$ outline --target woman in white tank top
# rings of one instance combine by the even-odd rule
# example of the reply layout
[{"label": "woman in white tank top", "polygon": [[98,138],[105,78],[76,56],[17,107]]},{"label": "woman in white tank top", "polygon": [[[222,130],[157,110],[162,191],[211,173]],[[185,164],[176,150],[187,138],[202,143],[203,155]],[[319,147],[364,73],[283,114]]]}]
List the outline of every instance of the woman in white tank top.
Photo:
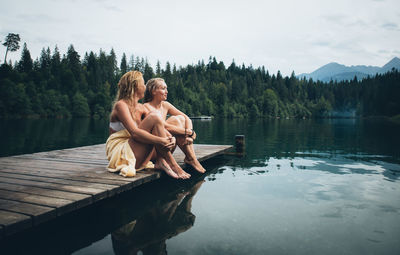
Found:
[{"label": "woman in white tank top", "polygon": [[[166,101],[168,92],[166,82],[161,78],[154,78],[147,81],[144,100],[145,102],[144,106],[151,112],[154,112],[160,115],[165,122],[165,127],[167,131],[173,135],[176,139],[177,144],[182,151],[184,152],[185,156],[184,162],[193,167],[197,172],[203,173],[206,171],[197,158],[193,146],[193,142],[196,138],[196,134],[193,128],[192,122],[188,116],[179,110],[170,103]],[[167,119],[166,120],[167,115],[172,115]]]}]

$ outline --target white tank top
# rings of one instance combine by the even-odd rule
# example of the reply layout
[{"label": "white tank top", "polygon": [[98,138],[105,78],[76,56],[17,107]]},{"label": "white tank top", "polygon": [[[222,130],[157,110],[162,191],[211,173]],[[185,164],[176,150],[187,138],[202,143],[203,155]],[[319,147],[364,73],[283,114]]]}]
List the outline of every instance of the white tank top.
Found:
[{"label": "white tank top", "polygon": [[120,121],[116,122],[110,122],[110,123],[109,127],[114,130],[118,132],[119,131],[125,129],[126,129],[122,123],[123,122],[119,122]]}]

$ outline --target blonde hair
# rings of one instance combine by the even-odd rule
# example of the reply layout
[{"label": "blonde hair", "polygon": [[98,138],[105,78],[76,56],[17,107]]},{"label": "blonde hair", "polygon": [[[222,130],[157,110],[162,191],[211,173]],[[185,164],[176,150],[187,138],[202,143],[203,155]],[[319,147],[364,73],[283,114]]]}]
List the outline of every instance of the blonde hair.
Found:
[{"label": "blonde hair", "polygon": [[114,104],[118,101],[123,100],[127,101],[127,102],[132,116],[134,120],[135,118],[133,106],[133,102],[135,91],[137,90],[138,84],[142,79],[143,81],[143,76],[141,72],[139,71],[130,71],[126,73],[120,78],[120,79],[118,83],[118,90]]},{"label": "blonde hair", "polygon": [[146,88],[144,98],[144,103],[149,102],[153,100],[153,97],[152,92],[158,88],[161,84],[161,82],[165,82],[164,79],[160,78],[153,78],[149,80],[148,80],[146,84]]},{"label": "blonde hair", "polygon": [[141,72],[137,71],[130,71],[126,73],[120,78],[118,85],[118,90],[116,98],[116,101],[123,99],[128,101],[132,101],[135,92],[138,86],[138,81],[143,80],[143,76]]}]

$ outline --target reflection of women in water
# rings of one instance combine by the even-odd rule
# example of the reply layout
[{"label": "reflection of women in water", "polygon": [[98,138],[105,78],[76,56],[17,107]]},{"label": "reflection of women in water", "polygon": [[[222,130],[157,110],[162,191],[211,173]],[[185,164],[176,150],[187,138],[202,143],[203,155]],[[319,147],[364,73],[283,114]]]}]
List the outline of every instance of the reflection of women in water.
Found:
[{"label": "reflection of women in water", "polygon": [[[199,172],[203,173],[206,171],[197,159],[193,146],[193,142],[196,138],[196,132],[194,131],[192,122],[188,116],[166,101],[168,92],[166,82],[160,78],[153,78],[148,81],[146,85],[145,97],[144,99],[145,103],[144,106],[152,113],[157,112],[165,122],[165,129],[176,138],[176,142],[180,149],[184,152],[185,156],[184,162],[192,167]],[[168,115],[172,116],[166,119]]]},{"label": "reflection of women in water", "polygon": [[110,116],[110,136],[107,141],[106,146],[107,157],[109,161],[108,170],[112,172],[120,172],[121,175],[128,177],[135,176],[137,169],[152,167],[150,160],[155,147],[157,154],[155,168],[162,169],[169,175],[175,178],[181,178],[185,179],[190,177],[177,163],[170,152],[175,147],[175,139],[166,133],[164,127],[164,121],[156,114],[149,113],[144,117],[147,111],[142,104],[138,103],[138,100],[144,97],[145,87],[143,76],[139,71],[130,71],[123,75],[118,84],[118,94]]},{"label": "reflection of women in water", "polygon": [[136,220],[120,228],[112,233],[112,240],[114,252],[118,255],[123,254],[136,254],[140,251],[142,251],[144,255],[149,254],[167,254],[166,247],[166,240],[179,234],[187,230],[193,226],[196,217],[191,212],[191,206],[194,196],[204,181],[203,179],[197,183],[188,191],[177,194],[173,199],[151,210]]}]

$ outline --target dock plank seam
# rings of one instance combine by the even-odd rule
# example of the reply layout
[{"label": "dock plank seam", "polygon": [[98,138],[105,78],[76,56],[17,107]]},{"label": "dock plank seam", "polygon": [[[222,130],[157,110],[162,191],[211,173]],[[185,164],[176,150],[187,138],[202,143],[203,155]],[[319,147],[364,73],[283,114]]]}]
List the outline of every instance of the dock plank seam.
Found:
[{"label": "dock plank seam", "polygon": [[[40,224],[51,219],[71,212],[114,196],[139,186],[167,176],[162,170],[148,170],[138,171],[134,178],[124,178],[116,174],[109,173],[106,168],[108,163],[105,154],[105,144],[99,144],[51,151],[0,158],[0,203],[0,239]],[[201,145],[195,144],[195,152],[200,162],[222,153],[233,147],[229,145]],[[184,162],[184,154],[177,148],[173,156],[183,168],[187,166]],[[7,204],[15,206],[7,209]]]}]

